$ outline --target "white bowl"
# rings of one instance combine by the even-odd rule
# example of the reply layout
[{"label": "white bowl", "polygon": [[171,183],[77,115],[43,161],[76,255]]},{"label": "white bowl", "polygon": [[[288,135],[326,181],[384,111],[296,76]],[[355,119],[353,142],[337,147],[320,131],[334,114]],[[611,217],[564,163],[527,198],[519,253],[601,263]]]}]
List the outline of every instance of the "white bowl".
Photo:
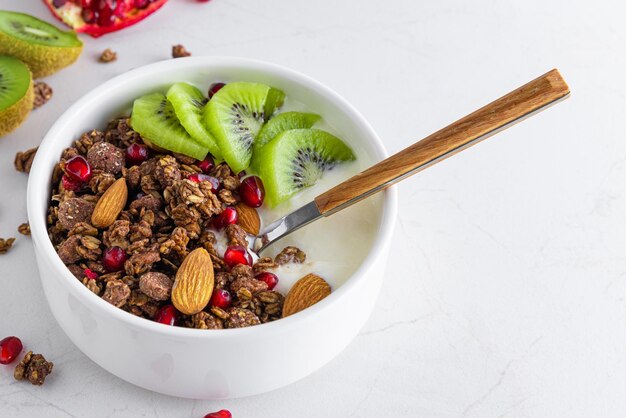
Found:
[{"label": "white bowl", "polygon": [[397,196],[394,188],[384,191],[383,206],[374,243],[357,271],[328,297],[305,311],[281,320],[248,328],[217,330],[203,330],[164,326],[132,315],[106,302],[92,293],[69,272],[57,255],[47,235],[45,220],[49,199],[52,170],[62,151],[83,132],[106,124],[108,119],[128,109],[135,98],[181,80],[206,84],[207,80],[234,80],[263,82],[283,89],[288,96],[306,104],[340,130],[342,135],[356,139],[360,150],[376,160],[384,159],[386,153],[380,140],[365,119],[348,103],[333,91],[314,80],[294,71],[279,66],[246,59],[222,57],[192,57],[161,62],[132,70],[105,83],[80,99],[61,116],[43,139],[30,173],[28,188],[28,213],[37,261],[44,291],[52,312],[63,330],[82,352],[106,370],[129,382],[147,389],[175,396],[200,399],[234,398],[262,393],[289,384],[310,374],[334,358],[356,335],[371,313],[384,276],[384,270],[397,211]]}]

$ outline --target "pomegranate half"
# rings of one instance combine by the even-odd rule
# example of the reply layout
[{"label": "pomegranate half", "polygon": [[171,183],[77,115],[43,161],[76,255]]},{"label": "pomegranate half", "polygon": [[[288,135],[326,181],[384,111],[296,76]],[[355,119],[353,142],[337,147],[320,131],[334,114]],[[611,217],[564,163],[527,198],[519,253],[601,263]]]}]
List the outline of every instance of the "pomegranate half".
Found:
[{"label": "pomegranate half", "polygon": [[55,17],[78,32],[87,34],[93,37],[98,37],[105,34],[120,30],[141,21],[164,5],[168,0],[43,0]]}]

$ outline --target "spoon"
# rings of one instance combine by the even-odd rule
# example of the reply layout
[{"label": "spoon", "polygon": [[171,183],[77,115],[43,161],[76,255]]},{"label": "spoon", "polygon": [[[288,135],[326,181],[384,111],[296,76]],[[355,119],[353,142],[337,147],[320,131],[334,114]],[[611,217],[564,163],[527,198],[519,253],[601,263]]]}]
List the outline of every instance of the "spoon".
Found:
[{"label": "spoon", "polygon": [[568,97],[570,93],[569,88],[556,68],[535,79],[401,151],[315,197],[313,201],[286,215],[264,228],[258,235],[251,237],[253,252],[257,256],[271,244],[302,227],[320,218],[329,216],[459,152],[523,120]]}]

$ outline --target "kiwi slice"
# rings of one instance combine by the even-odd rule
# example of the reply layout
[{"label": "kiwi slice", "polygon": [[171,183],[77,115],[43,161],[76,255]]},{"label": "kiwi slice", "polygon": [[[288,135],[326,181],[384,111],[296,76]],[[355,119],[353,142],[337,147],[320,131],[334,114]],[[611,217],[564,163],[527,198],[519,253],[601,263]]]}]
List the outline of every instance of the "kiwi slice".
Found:
[{"label": "kiwi slice", "polygon": [[332,169],[338,163],[355,159],[353,152],[343,141],[327,132],[316,129],[296,129],[283,132],[264,146],[260,161],[260,174],[266,190],[266,200],[272,208],[288,199],[300,190],[314,184],[322,175],[324,171]]},{"label": "kiwi slice", "polygon": [[183,82],[172,84],[166,95],[167,99],[171,104],[179,121],[192,138],[202,145],[206,146],[215,159],[220,160],[222,159],[221,153],[214,138],[204,124],[203,113],[207,100],[201,91],[194,86]]},{"label": "kiwi slice", "polygon": [[0,55],[0,136],[2,136],[18,127],[26,118],[33,107],[34,97],[31,73],[28,67],[22,62],[16,58],[8,56]]},{"label": "kiwi slice", "polygon": [[204,119],[206,124],[216,140],[224,159],[235,173],[241,172],[249,166],[252,154],[252,148],[256,137],[263,124],[284,101],[284,92],[263,84],[244,82],[234,82],[225,85],[210,99],[205,109]]},{"label": "kiwi slice", "polygon": [[181,125],[171,104],[163,94],[159,93],[153,93],[141,97],[134,101],[131,117],[131,126],[135,131],[139,133],[147,144],[156,148],[164,149],[189,156],[199,160],[203,160],[208,152],[208,148],[194,140]]},{"label": "kiwi slice", "polygon": [[54,26],[32,16],[26,14],[8,11],[0,11],[0,54],[7,54],[18,58],[27,64],[32,72],[34,78],[40,78],[54,73],[60,69],[72,64],[80,55],[83,45],[74,32],[65,32]]},{"label": "kiwi slice", "polygon": [[270,119],[260,130],[253,144],[252,167],[258,170],[261,152],[261,148],[279,134],[287,130],[296,129],[302,129],[311,128],[321,117],[316,114],[291,111],[278,114]]}]

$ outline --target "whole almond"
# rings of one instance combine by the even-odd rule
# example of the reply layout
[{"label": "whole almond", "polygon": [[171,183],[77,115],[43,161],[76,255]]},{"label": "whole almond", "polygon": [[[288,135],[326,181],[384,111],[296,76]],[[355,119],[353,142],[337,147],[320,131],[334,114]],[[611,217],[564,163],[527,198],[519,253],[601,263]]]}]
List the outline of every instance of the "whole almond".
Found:
[{"label": "whole almond", "polygon": [[213,265],[209,254],[204,248],[197,248],[186,256],[179,268],[172,288],[171,299],[174,306],[181,312],[187,315],[191,315],[202,311],[208,303],[212,295],[214,284],[214,278]]},{"label": "whole almond", "polygon": [[282,315],[284,317],[297,313],[315,304],[327,296],[331,293],[331,289],[328,283],[322,278],[314,274],[308,274],[296,282],[292,287],[288,293],[284,303]]},{"label": "whole almond", "polygon": [[102,228],[110,226],[116,219],[127,203],[128,191],[125,178],[119,178],[107,189],[97,202],[91,218],[92,225],[98,228]]},{"label": "whole almond", "polygon": [[258,235],[260,228],[260,218],[256,209],[250,207],[243,203],[239,203],[236,207],[238,215],[238,223],[244,230],[250,234],[254,235]]}]

